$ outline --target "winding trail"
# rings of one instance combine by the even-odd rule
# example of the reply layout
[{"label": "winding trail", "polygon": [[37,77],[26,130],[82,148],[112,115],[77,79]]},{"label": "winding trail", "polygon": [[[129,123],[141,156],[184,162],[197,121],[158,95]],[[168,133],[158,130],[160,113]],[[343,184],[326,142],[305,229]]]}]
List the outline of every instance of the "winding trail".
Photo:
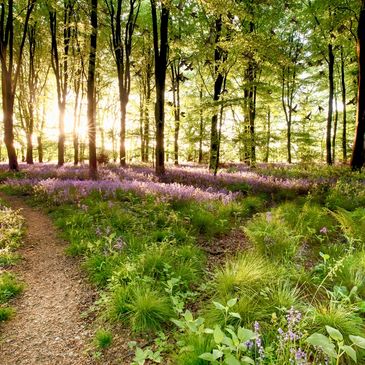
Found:
[{"label": "winding trail", "polygon": [[90,303],[90,295],[93,291],[86,287],[76,263],[64,254],[65,243],[57,237],[57,233],[50,219],[39,211],[29,207],[19,198],[1,194],[0,197],[4,200],[14,209],[21,209],[21,213],[25,218],[27,228],[23,246],[19,251],[24,259],[17,267],[16,272],[25,283],[26,287],[24,293],[16,302],[17,313],[15,317],[0,327],[0,365],[87,365],[95,363],[87,353],[87,348],[90,343],[91,333],[89,324],[81,317],[82,312]]}]

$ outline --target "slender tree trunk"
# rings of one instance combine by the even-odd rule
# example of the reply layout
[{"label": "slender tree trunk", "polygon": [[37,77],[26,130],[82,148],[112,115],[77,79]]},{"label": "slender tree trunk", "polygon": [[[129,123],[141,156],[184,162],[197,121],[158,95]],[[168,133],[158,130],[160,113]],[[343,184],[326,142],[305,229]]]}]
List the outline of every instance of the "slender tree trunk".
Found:
[{"label": "slender tree trunk", "polygon": [[[151,9],[153,28],[153,37],[155,60],[155,73],[156,95],[155,111],[156,129],[156,148],[155,152],[156,156],[156,163],[155,168],[157,174],[161,175],[165,173],[165,167],[164,160],[165,162],[164,135],[165,113],[164,109],[165,97],[165,91],[166,75],[168,56],[168,34],[169,14],[169,10],[162,1],[161,6],[160,29],[158,32],[158,27],[156,3],[156,0],[151,0]],[[160,39],[160,45],[159,42],[159,37]]]},{"label": "slender tree trunk", "polygon": [[[222,27],[222,16],[218,17],[215,22],[215,30],[216,34],[215,43],[216,47],[215,48],[214,58],[215,64],[215,78],[213,100],[216,104],[219,101],[222,91],[224,80],[224,76],[220,69],[220,63],[225,60],[227,56],[224,52],[218,45],[221,39]],[[209,169],[215,172],[219,165],[219,157],[218,153],[219,149],[219,142],[218,119],[218,112],[219,108],[215,105],[215,111],[212,117],[211,122],[210,154]]]},{"label": "slender tree trunk", "polygon": [[364,150],[365,126],[365,56],[365,0],[362,0],[361,8],[358,26],[358,41],[357,45],[358,63],[359,70],[358,73],[358,86],[357,109],[357,124],[354,144],[351,162],[351,166],[353,170],[361,170],[364,164],[364,159],[365,155]]},{"label": "slender tree trunk", "polygon": [[203,140],[204,124],[203,111],[203,88],[201,87],[199,95],[200,105],[200,116],[199,135],[199,148],[198,163],[201,164],[202,164],[203,160],[203,152],[202,148]]},{"label": "slender tree trunk", "polygon": [[144,134],[143,129],[144,131],[144,122],[145,124],[144,117],[144,107],[145,109],[144,102],[144,97],[145,95],[143,91],[143,85],[140,85],[139,98],[140,103],[139,103],[140,123],[140,137],[141,161],[144,162],[145,160],[145,141]]},{"label": "slender tree trunk", "polygon": [[346,92],[345,71],[345,63],[343,46],[341,46],[341,86],[342,96],[343,112],[342,129],[343,127],[342,134],[342,147],[343,161],[346,162],[347,160],[347,117],[346,112],[347,114],[346,107]]},{"label": "slender tree trunk", "polygon": [[91,0],[91,26],[92,28],[90,38],[89,68],[88,69],[87,92],[88,104],[88,108],[87,112],[88,118],[89,151],[89,172],[90,178],[95,180],[97,177],[97,169],[96,146],[96,134],[95,107],[96,103],[95,96],[95,72],[96,60],[97,38],[98,23],[97,14],[97,10],[98,0]]},{"label": "slender tree trunk", "polygon": [[178,144],[180,125],[180,59],[178,59],[176,65],[174,61],[171,64],[171,71],[172,83],[173,95],[174,117],[175,122],[174,135],[174,164],[176,167],[179,163],[178,159],[179,157],[179,142]]},{"label": "slender tree trunk", "polygon": [[43,136],[39,135],[37,137],[37,141],[38,157],[38,161],[39,163],[43,163],[43,148],[42,137]]},{"label": "slender tree trunk", "polygon": [[336,140],[337,136],[338,118],[339,117],[338,108],[337,93],[336,91],[334,95],[335,107],[335,115],[333,129],[332,148],[332,160],[334,164],[336,160]]},{"label": "slender tree trunk", "polygon": [[269,159],[270,146],[271,132],[271,111],[270,107],[268,107],[267,114],[267,125],[266,144],[266,149],[265,153],[264,162],[266,162],[267,163]]},{"label": "slender tree trunk", "polygon": [[326,133],[326,160],[328,165],[331,165],[333,163],[331,149],[331,140],[332,126],[333,112],[334,90],[334,57],[333,48],[332,44],[328,44],[328,56],[329,78],[329,98],[328,113]]},{"label": "slender tree trunk", "polygon": [[143,132],[144,144],[144,155],[143,162],[148,162],[149,160],[149,144],[150,122],[149,109],[151,101],[151,70],[150,66],[147,66],[146,76],[144,88],[145,93],[144,108],[144,128]]},{"label": "slender tree trunk", "polygon": [[33,149],[32,138],[32,134],[28,133],[26,133],[26,139],[27,143],[26,148],[26,163],[28,164],[32,164],[34,163],[33,158]]}]

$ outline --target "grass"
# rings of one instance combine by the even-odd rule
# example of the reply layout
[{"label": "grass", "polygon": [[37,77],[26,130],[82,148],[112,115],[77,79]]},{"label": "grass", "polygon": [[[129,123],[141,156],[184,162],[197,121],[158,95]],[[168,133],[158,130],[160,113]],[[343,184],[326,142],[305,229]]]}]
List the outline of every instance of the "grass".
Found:
[{"label": "grass", "polygon": [[[297,197],[295,192],[279,191],[271,195],[254,195],[245,184],[232,186],[231,190],[245,191],[242,199],[226,204],[218,202],[202,203],[187,201],[164,201],[151,197],[142,198],[129,193],[118,192],[116,198],[106,201],[96,193],[74,205],[61,205],[52,209],[52,215],[70,243],[68,254],[80,257],[83,267],[103,294],[99,307],[101,312],[106,312],[107,328],[111,325],[112,331],[100,330],[95,334],[95,344],[100,350],[112,345],[113,322],[120,322],[131,330],[132,336],[153,339],[160,330],[169,338],[168,343],[176,351],[166,350],[166,344],[153,345],[153,351],[161,351],[166,360],[178,364],[207,364],[199,356],[214,349],[214,337],[204,326],[214,330],[217,325],[235,331],[242,325],[251,330],[256,320],[262,328],[262,342],[268,354],[267,364],[274,364],[276,353],[290,352],[289,346],[284,350],[278,342],[278,328],[288,328],[287,319],[288,311],[292,308],[301,312],[304,319],[300,325],[304,337],[315,332],[326,334],[325,325],[339,329],[347,337],[352,334],[364,336],[365,264],[363,249],[365,227],[363,203],[365,199],[361,182],[346,175],[333,186],[327,184],[321,186],[308,196]],[[232,230],[243,227],[249,241],[245,252],[208,257],[199,246],[200,242],[210,241],[217,242]],[[171,324],[171,318],[180,318],[187,309],[202,321],[196,329],[190,322],[187,330],[178,330]],[[320,178],[320,171],[295,169],[286,172],[293,177]],[[231,298],[238,299],[226,313],[212,301],[219,302],[224,306]],[[272,172],[277,177],[283,176],[284,170]],[[337,178],[342,175],[334,169]],[[329,178],[332,172],[326,170]]]},{"label": "grass", "polygon": [[3,304],[7,302],[22,292],[23,288],[23,284],[20,283],[12,274],[8,273],[4,273],[0,275],[0,304]]},{"label": "grass", "polygon": [[113,336],[110,330],[100,329],[96,331],[94,340],[95,344],[98,348],[102,350],[107,348],[111,346],[113,340]]},{"label": "grass", "polygon": [[6,321],[10,319],[14,316],[15,312],[13,308],[9,307],[6,307],[0,306],[0,322]]},{"label": "grass", "polygon": [[164,294],[145,283],[138,284],[118,288],[114,293],[110,303],[110,307],[109,309],[111,317],[123,322],[129,324],[132,330],[137,333],[154,332],[158,331],[164,323],[167,323],[174,314],[172,308],[172,304],[169,298]]}]

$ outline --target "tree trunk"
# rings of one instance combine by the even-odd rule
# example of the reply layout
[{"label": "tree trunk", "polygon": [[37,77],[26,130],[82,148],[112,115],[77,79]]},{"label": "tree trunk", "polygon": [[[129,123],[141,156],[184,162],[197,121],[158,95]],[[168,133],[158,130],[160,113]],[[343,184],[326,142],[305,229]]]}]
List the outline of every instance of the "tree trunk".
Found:
[{"label": "tree trunk", "polygon": [[328,113],[326,133],[326,160],[328,165],[331,165],[333,163],[331,149],[331,138],[332,126],[333,112],[334,90],[334,57],[333,48],[332,44],[328,44],[328,56],[329,78],[329,98]]},{"label": "tree trunk", "polygon": [[[219,101],[222,91],[224,80],[224,76],[219,67],[222,62],[226,60],[227,56],[222,49],[218,45],[221,39],[222,27],[222,16],[220,15],[215,22],[215,30],[216,34],[215,43],[215,51],[214,55],[215,67],[215,78],[213,100],[216,104]],[[218,107],[214,105],[215,111],[211,120],[211,127],[210,150],[210,154],[209,169],[215,172],[219,165],[219,157],[218,153],[219,149],[219,143],[218,120]]]},{"label": "tree trunk", "polygon": [[37,136],[37,143],[38,155],[38,159],[39,163],[43,163],[43,149],[42,138],[39,134],[39,136]]},{"label": "tree trunk", "polygon": [[9,169],[15,171],[19,170],[16,153],[14,145],[13,120],[13,108],[14,98],[11,91],[7,88],[5,88],[3,83],[3,103],[6,102],[3,104],[4,122],[4,141],[7,149],[9,164]]},{"label": "tree trunk", "polygon": [[14,25],[13,0],[8,0],[8,10],[5,18],[5,5],[3,2],[0,12],[1,12],[0,19],[0,54],[2,73],[2,95],[4,130],[4,140],[7,150],[9,162],[9,169],[14,171],[18,170],[18,165],[16,153],[14,146],[13,117],[14,111],[14,101],[17,82],[20,73],[20,69],[29,20],[30,16],[35,4],[33,1],[28,1],[24,24],[23,26],[21,39],[16,62],[14,62]]},{"label": "tree trunk", "polygon": [[179,144],[178,144],[180,125],[180,59],[178,59],[176,65],[174,61],[171,64],[172,87],[173,91],[173,96],[174,118],[175,122],[174,135],[174,164],[176,167],[179,163],[178,159],[179,157]]},{"label": "tree trunk", "polygon": [[361,170],[364,164],[364,146],[365,124],[365,54],[365,0],[362,0],[361,8],[358,26],[358,41],[357,45],[358,63],[359,70],[358,73],[358,86],[357,109],[357,124],[354,144],[351,162],[351,166],[353,170]]},{"label": "tree trunk", "polygon": [[346,92],[345,71],[345,63],[343,45],[341,48],[341,89],[342,93],[343,115],[343,123],[342,128],[343,126],[342,135],[342,147],[343,161],[346,162],[347,160],[347,130],[346,99]]},{"label": "tree trunk", "polygon": [[97,16],[97,10],[98,0],[91,0],[91,26],[92,28],[90,38],[90,42],[89,65],[88,70],[87,89],[88,107],[87,111],[88,119],[89,150],[89,171],[90,179],[97,180],[97,170],[96,147],[96,138],[95,103],[96,105],[95,96],[95,70],[96,60],[97,38],[98,23]]},{"label": "tree trunk", "polygon": [[150,122],[149,109],[151,102],[151,80],[152,74],[151,65],[149,65],[147,69],[146,76],[146,96],[144,114],[144,131],[145,157],[144,162],[148,162],[149,160],[149,151],[150,135],[149,137],[150,129]]},{"label": "tree trunk", "polygon": [[200,105],[200,116],[199,135],[199,148],[198,163],[201,164],[202,164],[203,160],[203,152],[202,148],[203,140],[204,122],[203,113],[203,104],[202,106],[203,98],[203,88],[201,87],[199,95]]},{"label": "tree trunk", "polygon": [[267,116],[267,125],[266,144],[266,149],[265,153],[264,162],[266,162],[267,163],[269,159],[270,146],[271,132],[271,111],[270,107],[268,107]]},{"label": "tree trunk", "polygon": [[336,140],[337,136],[338,118],[339,114],[338,112],[338,108],[337,93],[336,91],[334,95],[335,107],[335,114],[333,130],[332,147],[332,162],[335,163],[336,159]]},{"label": "tree trunk", "polygon": [[[165,96],[165,89],[166,75],[168,56],[168,34],[169,14],[169,10],[162,1],[161,5],[160,30],[158,33],[158,27],[156,3],[156,0],[151,0],[151,9],[153,28],[153,37],[155,60],[155,73],[156,95],[155,111],[156,131],[156,148],[155,153],[156,161],[155,166],[156,174],[161,175],[165,173],[164,154],[165,154],[164,145],[164,134],[165,114],[164,110]],[[160,39],[160,45],[159,42],[159,37]]]},{"label": "tree trunk", "polygon": [[26,148],[26,163],[28,164],[32,164],[34,163],[33,158],[33,149],[32,138],[32,134],[28,133],[26,133],[26,139],[27,143]]}]

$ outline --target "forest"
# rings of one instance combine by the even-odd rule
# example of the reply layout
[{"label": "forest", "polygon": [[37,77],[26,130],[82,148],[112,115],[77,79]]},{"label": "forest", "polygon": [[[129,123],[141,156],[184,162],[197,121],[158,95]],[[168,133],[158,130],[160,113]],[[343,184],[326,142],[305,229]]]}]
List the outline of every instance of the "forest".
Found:
[{"label": "forest", "polygon": [[365,0],[1,0],[0,9],[1,108],[0,141],[0,363],[6,365],[144,365],[164,363],[171,365],[340,365],[365,364],[365,88]]}]

